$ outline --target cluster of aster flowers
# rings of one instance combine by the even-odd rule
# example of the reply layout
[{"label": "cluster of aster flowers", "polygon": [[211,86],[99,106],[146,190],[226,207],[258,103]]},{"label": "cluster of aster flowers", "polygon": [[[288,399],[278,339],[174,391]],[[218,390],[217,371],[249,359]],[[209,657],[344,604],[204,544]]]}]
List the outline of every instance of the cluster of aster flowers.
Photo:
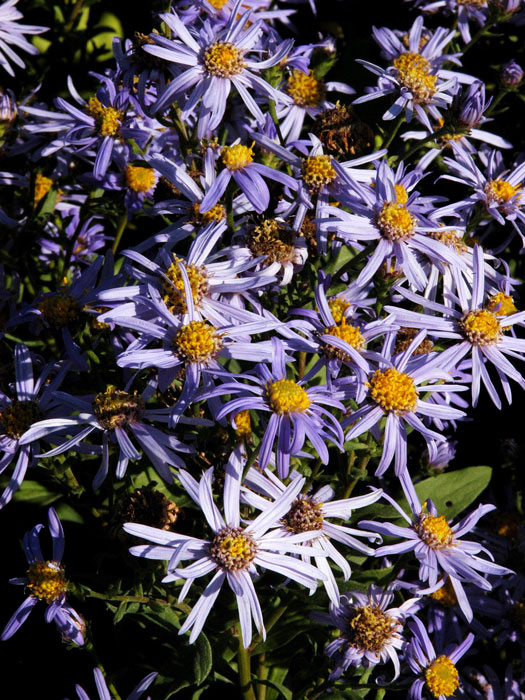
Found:
[{"label": "cluster of aster flowers", "polygon": [[[245,700],[381,697],[399,690],[411,698],[524,698],[524,536],[517,447],[507,450],[505,484],[491,478],[491,469],[454,460],[464,423],[505,409],[525,387],[525,311],[518,305],[525,234],[525,155],[510,128],[500,134],[506,104],[519,111],[523,70],[506,52],[492,85],[476,74],[470,51],[489,43],[494,25],[520,35],[521,2],[414,2],[410,27],[373,27],[369,43],[375,62],[359,58],[341,71],[355,87],[337,78],[337,41],[325,34],[302,44],[301,21],[318,11],[314,3],[255,0],[177,0],[152,17],[151,32],[111,38],[112,57],[82,78],[54,75],[54,100],[47,85],[0,90],[4,243],[1,262],[0,495],[2,518],[46,505],[52,552],[49,560],[40,551],[41,523],[25,533],[26,576],[10,579],[26,591],[0,637],[13,638],[40,601],[71,653],[88,656],[101,700],[116,694],[108,638],[148,673],[128,698],[138,698],[151,686],[152,698],[192,697],[235,682]],[[44,34],[46,27],[21,25],[15,0],[0,5],[0,67],[10,75],[25,65],[17,51],[35,55],[53,43],[30,43],[25,35]],[[82,32],[90,15],[80,5],[63,23],[63,32]],[[66,575],[64,545],[67,529],[85,543],[82,557],[74,552]],[[356,89],[368,79],[365,69],[377,77],[376,85]],[[144,633],[153,651],[144,654]]]}]

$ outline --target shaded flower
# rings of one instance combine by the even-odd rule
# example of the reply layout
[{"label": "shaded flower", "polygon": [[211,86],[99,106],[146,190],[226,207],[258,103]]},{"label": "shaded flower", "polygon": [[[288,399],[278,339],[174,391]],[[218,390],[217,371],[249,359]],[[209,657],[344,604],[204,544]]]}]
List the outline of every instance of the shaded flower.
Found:
[{"label": "shaded flower", "polygon": [[[94,668],[93,672],[99,700],[110,700],[110,694],[102,671],[98,668]],[[153,682],[158,674],[154,672],[146,676],[124,700],[138,700]],[[91,700],[85,691],[80,685],[76,685],[76,690],[79,700]]]}]

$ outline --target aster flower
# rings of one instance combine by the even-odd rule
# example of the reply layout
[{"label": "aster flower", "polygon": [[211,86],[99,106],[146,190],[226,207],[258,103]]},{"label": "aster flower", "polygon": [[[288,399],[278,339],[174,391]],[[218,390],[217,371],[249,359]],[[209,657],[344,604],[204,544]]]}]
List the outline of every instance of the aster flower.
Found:
[{"label": "aster flower", "polygon": [[262,213],[269,207],[270,193],[263,177],[270,178],[293,190],[297,189],[298,183],[294,178],[273,168],[253,161],[253,144],[250,148],[240,143],[240,138],[235,143],[230,146],[223,146],[221,153],[221,159],[225,167],[219,174],[210,188],[200,203],[200,212],[204,213],[208,211],[214,206],[224,193],[229,183],[232,178],[245,195],[255,211]]},{"label": "aster flower", "polygon": [[[135,688],[126,698],[125,700],[138,700],[154,681],[158,674],[153,672],[144,677],[140,683]],[[103,674],[99,668],[94,668],[93,672],[99,700],[110,700],[110,694]],[[76,685],[76,692],[79,700],[91,700],[85,691],[80,685]],[[149,696],[146,700],[150,700]]]},{"label": "aster flower", "polygon": [[485,291],[484,256],[482,248],[476,244],[474,251],[473,285],[470,298],[465,284],[459,276],[456,280],[458,284],[458,296],[452,299],[460,309],[451,308],[426,299],[401,288],[397,290],[408,300],[430,310],[433,315],[405,310],[400,307],[384,307],[401,326],[412,328],[426,328],[430,336],[453,339],[457,342],[441,354],[441,366],[446,369],[454,368],[470,351],[472,359],[472,404],[476,407],[479,395],[480,383],[483,382],[496,406],[501,407],[501,401],[485,366],[487,361],[493,364],[501,381],[505,395],[510,403],[511,397],[509,379],[513,379],[525,389],[525,380],[517,369],[508,361],[507,356],[521,358],[525,349],[525,340],[503,334],[505,329],[510,329],[516,324],[521,324],[525,318],[525,312],[505,314],[500,302],[493,303],[490,299],[486,300]]},{"label": "aster flower", "polygon": [[408,34],[408,51],[402,40],[391,30],[384,28],[373,30],[374,38],[392,63],[386,70],[365,60],[358,60],[364,67],[379,76],[377,88],[369,89],[369,93],[354,100],[354,104],[361,103],[394,93],[397,97],[394,103],[383,115],[383,119],[390,120],[396,117],[405,109],[407,122],[411,121],[413,115],[430,130],[432,130],[429,114],[436,121],[441,117],[440,110],[451,104],[456,87],[459,74],[441,70],[441,64],[447,61],[458,62],[454,55],[443,55],[443,51],[453,38],[455,32],[439,26],[421,48],[421,39],[423,28],[423,16],[418,16]]},{"label": "aster flower", "polygon": [[406,618],[416,611],[417,598],[411,598],[398,607],[388,608],[394,597],[393,588],[384,590],[378,586],[372,584],[366,593],[359,591],[351,591],[341,596],[338,606],[331,605],[330,613],[313,613],[313,619],[335,626],[342,634],[325,648],[325,653],[336,661],[336,667],[329,679],[337,679],[350,667],[364,666],[366,668],[390,661],[394,664],[394,680],[399,676],[400,668],[398,653],[406,643],[401,632]]},{"label": "aster flower", "polygon": [[40,51],[25,38],[24,34],[34,35],[43,33],[50,29],[46,27],[20,24],[17,21],[24,16],[15,8],[19,0],[8,0],[0,5],[0,65],[9,75],[14,76],[14,71],[10,63],[11,62],[21,68],[25,68],[25,63],[15,52],[14,47],[32,55],[37,55]]},{"label": "aster flower", "polygon": [[445,441],[444,437],[439,433],[426,427],[419,416],[446,419],[460,418],[464,416],[464,412],[452,407],[435,403],[419,398],[419,393],[460,391],[466,388],[457,385],[437,383],[441,380],[451,380],[449,373],[443,370],[438,356],[431,361],[424,355],[413,356],[420,343],[425,337],[425,331],[421,331],[411,341],[405,351],[392,355],[392,348],[385,344],[385,350],[389,350],[380,360],[380,366],[369,379],[367,383],[367,398],[359,408],[342,422],[343,427],[351,427],[346,434],[346,440],[352,440],[370,429],[374,430],[385,415],[383,452],[375,476],[382,476],[394,459],[396,476],[406,475],[407,449],[407,434],[405,424],[421,433],[427,442],[430,440]]},{"label": "aster flower", "polygon": [[446,700],[453,695],[460,687],[460,682],[456,664],[471,646],[474,640],[474,635],[470,632],[463,642],[459,645],[445,649],[443,654],[438,655],[431,641],[423,624],[418,618],[415,617],[407,624],[414,636],[407,647],[406,657],[413,672],[420,676],[412,683],[409,693],[410,700],[423,700],[423,694],[425,690],[425,697],[437,698],[439,700]]},{"label": "aster flower", "polygon": [[[411,516],[407,515],[393,498],[384,493],[385,498],[410,526],[406,527],[372,521],[361,521],[360,526],[390,537],[402,537],[403,541],[390,545],[384,545],[376,549],[375,556],[388,556],[413,551],[419,562],[419,576],[421,581],[428,582],[429,588],[422,592],[432,592],[444,585],[446,579],[438,577],[447,574],[456,595],[459,607],[469,622],[473,619],[472,609],[463,587],[463,583],[470,583],[486,591],[492,590],[492,584],[481,574],[502,576],[512,572],[505,567],[493,563],[491,553],[480,544],[473,541],[461,540],[462,536],[471,531],[482,517],[497,507],[493,505],[481,505],[455,525],[450,526],[443,514],[439,516],[431,498],[422,506],[410,479],[407,475],[402,478],[403,488],[411,509]],[[490,560],[477,556],[480,552],[487,554]]]},{"label": "aster flower", "polygon": [[464,679],[463,687],[469,698],[473,700],[525,700],[525,692],[520,688],[520,684],[518,680],[514,679],[513,674],[512,665],[510,664],[506,667],[504,679],[501,680],[493,669],[487,665],[483,665],[483,673],[473,668],[468,667],[464,669],[463,673]]},{"label": "aster flower", "polygon": [[[281,519],[279,530],[284,537],[309,531],[317,531],[309,543],[324,550],[326,557],[314,557],[316,566],[325,573],[326,579],[323,584],[333,605],[339,605],[340,594],[333,572],[328,562],[330,558],[343,573],[345,582],[350,578],[351,568],[346,558],[333,546],[331,539],[366,555],[373,554],[373,548],[355,538],[362,537],[372,540],[376,538],[375,534],[330,522],[327,518],[335,518],[348,521],[354,510],[375,503],[381,496],[382,491],[373,491],[365,495],[346,499],[332,500],[335,494],[331,486],[325,485],[313,493],[300,493],[293,502],[290,509]],[[242,500],[261,511],[265,510],[273,500],[277,500],[287,488],[283,482],[267,468],[262,472],[252,466],[244,479],[242,489]],[[291,480],[300,478],[300,474],[294,470],[290,475]],[[312,557],[302,554],[302,560],[309,562]],[[311,592],[316,592],[314,587]]]},{"label": "aster flower", "polygon": [[[54,393],[62,381],[68,368],[67,363],[61,368],[54,364],[45,365],[38,379],[34,380],[32,359],[28,347],[19,343],[15,348],[15,374],[16,398],[12,399],[0,392],[0,448],[3,452],[0,462],[0,474],[17,458],[11,479],[0,497],[0,508],[4,507],[11,499],[22,483],[28,467],[34,463],[36,454],[40,451],[38,440],[20,444],[20,438],[34,424],[46,416],[50,419],[54,414]],[[57,374],[50,382],[46,383],[52,373]]]},{"label": "aster flower", "polygon": [[[224,489],[224,517],[213,501],[212,490],[213,467],[207,470],[198,483],[184,470],[179,471],[179,477],[185,489],[202,511],[214,535],[211,542],[128,522],[124,527],[125,531],[154,543],[131,548],[131,553],[138,556],[169,561],[168,574],[162,581],[168,582],[184,578],[185,582],[179,597],[179,602],[185,598],[195,579],[213,572],[213,577],[179,631],[181,635],[191,629],[189,641],[193,643],[200,633],[223,585],[226,581],[236,596],[244,648],[248,647],[252,638],[252,618],[259,633],[264,640],[266,636],[261,609],[253,582],[258,566],[279,573],[309,588],[313,586],[316,580],[326,578],[323,573],[309,564],[287,555],[308,553],[323,556],[322,550],[311,550],[300,543],[309,539],[312,533],[303,533],[290,537],[284,537],[275,529],[280,519],[288,510],[304,484],[305,478],[295,479],[275,502],[254,520],[242,528],[239,510],[239,499],[243,462],[239,448],[232,453],[226,467]],[[178,568],[179,562],[189,559],[192,563],[183,568]]]},{"label": "aster flower", "polygon": [[340,423],[332,413],[322,406],[327,405],[344,411],[344,406],[339,400],[338,392],[331,391],[323,384],[304,389],[304,378],[297,381],[287,379],[286,360],[283,343],[280,339],[273,338],[273,357],[271,370],[264,364],[258,364],[255,368],[255,375],[243,374],[237,376],[246,382],[226,382],[208,392],[203,393],[200,398],[207,399],[226,394],[241,394],[241,396],[226,403],[217,415],[217,421],[230,414],[232,422],[236,414],[247,409],[252,409],[271,413],[259,449],[259,465],[262,469],[268,465],[275,440],[277,437],[277,468],[280,478],[288,477],[290,457],[299,453],[302,449],[306,438],[310,440],[322,462],[327,465],[329,456],[325,440],[333,441],[342,451],[343,434]]},{"label": "aster flower", "polygon": [[1,641],[12,637],[25,621],[36,604],[41,600],[47,604],[45,615],[46,622],[54,621],[63,639],[80,646],[84,644],[83,632],[85,625],[82,618],[66,601],[67,582],[64,569],[61,564],[65,540],[62,526],[54,509],[48,508],[48,526],[52,541],[52,560],[45,560],[42,554],[39,541],[39,533],[45,525],[39,524],[24,534],[23,546],[29,566],[25,577],[10,579],[10,583],[23,586],[29,591],[29,595],[20,606],[9,621],[0,636]]},{"label": "aster flower", "polygon": [[232,86],[236,89],[247,108],[257,121],[264,122],[264,117],[258,105],[250,94],[249,88],[278,102],[290,100],[286,96],[270,86],[258,73],[279,63],[286,55],[293,44],[292,40],[283,41],[274,53],[265,60],[260,61],[248,56],[255,46],[261,34],[262,21],[256,21],[247,28],[252,12],[249,10],[238,15],[243,0],[238,0],[226,26],[219,33],[206,21],[200,29],[186,26],[175,12],[159,16],[167,24],[176,39],[171,40],[156,34],[150,35],[155,45],[148,44],[143,47],[146,52],[170,62],[175,70],[182,65],[187,69],[177,72],[172,80],[160,94],[155,106],[155,112],[164,112],[172,102],[191,90],[191,94],[182,106],[181,119],[186,120],[193,115],[197,106],[196,120],[198,124],[197,134],[199,138],[209,135],[222,121]]}]

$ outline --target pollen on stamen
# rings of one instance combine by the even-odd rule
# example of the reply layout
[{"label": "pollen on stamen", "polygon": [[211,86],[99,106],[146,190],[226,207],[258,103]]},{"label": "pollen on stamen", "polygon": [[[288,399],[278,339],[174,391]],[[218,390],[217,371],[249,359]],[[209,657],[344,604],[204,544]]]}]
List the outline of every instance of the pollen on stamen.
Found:
[{"label": "pollen on stamen", "polygon": [[487,182],[484,187],[484,191],[487,196],[489,203],[504,204],[514,198],[514,203],[518,203],[522,194],[519,193],[522,184],[514,185],[502,179],[495,179]]},{"label": "pollen on stamen", "polygon": [[[182,260],[174,255],[173,257],[174,261],[165,272],[166,276],[170,281],[163,279],[162,284],[164,295],[164,301],[171,313],[178,314],[183,314],[187,312],[187,307],[184,295],[184,281],[178,263]],[[194,306],[198,306],[201,301],[207,294],[209,290],[209,283],[205,267],[188,264],[185,268],[190,284]]]},{"label": "pollen on stamen", "polygon": [[407,52],[402,54],[393,61],[393,65],[397,72],[397,78],[401,85],[407,89],[413,96],[414,102],[422,104],[430,102],[436,91],[437,76],[430,73],[431,66],[428,60],[419,54],[411,52]]},{"label": "pollen on stamen", "polygon": [[328,300],[328,305],[333,317],[336,324],[340,324],[341,323],[346,311],[350,308],[351,304],[342,298],[340,297],[333,297]]},{"label": "pollen on stamen", "polygon": [[217,355],[223,345],[221,337],[212,326],[203,321],[191,321],[190,323],[181,327],[175,336],[174,343],[177,354],[181,356],[186,362],[198,362],[207,363]]},{"label": "pollen on stamen", "polygon": [[380,654],[383,650],[393,639],[396,633],[400,630],[401,626],[397,620],[384,611],[377,604],[371,604],[356,608],[352,617],[348,619],[349,631],[345,632],[345,636],[348,640],[349,644],[360,650]]},{"label": "pollen on stamen", "polygon": [[517,312],[517,308],[514,304],[514,301],[512,295],[508,295],[501,291],[490,297],[485,306],[488,311],[495,313],[500,316],[506,316],[511,315]]},{"label": "pollen on stamen", "polygon": [[[344,341],[358,351],[362,350],[365,340],[360,331],[360,327],[351,324],[347,324],[346,318],[343,316],[340,322],[336,325],[329,326],[322,331],[321,335],[330,335],[338,338]],[[324,354],[329,357],[341,360],[350,360],[349,354],[338,348],[326,343],[323,349]]]},{"label": "pollen on stamen", "polygon": [[49,191],[53,184],[53,180],[50,178],[45,176],[41,173],[37,173],[35,178],[34,193],[34,197],[33,204],[35,208],[39,203]]},{"label": "pollen on stamen", "polygon": [[328,185],[336,179],[337,175],[331,163],[331,157],[327,155],[319,155],[315,156],[310,156],[304,159],[302,165],[302,172],[303,180],[305,184],[311,192],[317,192],[323,187]]},{"label": "pollen on stamen", "polygon": [[192,222],[201,225],[205,225],[217,221],[221,221],[225,219],[227,214],[226,209],[222,204],[218,203],[205,212],[200,212],[200,204],[197,202],[192,205]]},{"label": "pollen on stamen", "polygon": [[204,52],[202,59],[205,70],[209,74],[217,77],[226,78],[241,73],[246,67],[246,63],[243,59],[243,52],[230,42],[219,41],[210,45]]},{"label": "pollen on stamen", "polygon": [[301,107],[310,108],[319,107],[323,102],[325,98],[325,88],[323,82],[316,79],[312,71],[306,74],[302,70],[294,69],[288,79],[286,87],[286,91],[292,98],[295,104]]},{"label": "pollen on stamen", "polygon": [[113,386],[109,385],[104,392],[97,394],[93,402],[93,410],[100,424],[107,430],[111,430],[129,425],[139,420],[144,406],[144,401],[137,391],[130,393],[124,391],[118,390]]},{"label": "pollen on stamen", "polygon": [[499,321],[494,312],[487,309],[481,309],[469,312],[460,322],[460,326],[463,331],[465,336],[472,344],[481,346],[497,344],[502,339],[502,329]]},{"label": "pollen on stamen", "polygon": [[240,144],[236,144],[232,146],[224,146],[221,153],[221,159],[228,170],[233,171],[242,169],[253,162],[253,144],[249,147]]},{"label": "pollen on stamen", "polygon": [[399,371],[394,367],[383,370],[376,370],[370,381],[370,394],[373,400],[385,411],[391,411],[397,415],[402,415],[406,413],[415,411],[417,406],[418,394],[413,380],[409,375]]},{"label": "pollen on stamen", "polygon": [[303,412],[308,409],[311,403],[306,391],[293,380],[282,379],[269,383],[267,390],[268,400],[271,407],[277,414],[287,414],[297,412]]},{"label": "pollen on stamen", "polygon": [[122,125],[123,113],[115,108],[103,106],[96,96],[92,96],[89,100],[86,109],[87,113],[94,118],[100,136],[116,136]]},{"label": "pollen on stamen", "polygon": [[457,597],[451,581],[448,577],[445,584],[440,588],[430,594],[430,597],[442,606],[450,608],[457,604]]},{"label": "pollen on stamen", "polygon": [[459,686],[459,678],[457,669],[449,657],[442,655],[432,661],[426,669],[424,674],[426,684],[429,690],[435,698],[442,696],[452,696]]},{"label": "pollen on stamen", "polygon": [[438,516],[434,516],[422,511],[417,522],[414,526],[421,539],[431,548],[436,549],[448,548],[455,545],[454,534],[448,524],[446,518],[442,515]]},{"label": "pollen on stamen", "polygon": [[137,193],[147,192],[153,188],[156,182],[155,170],[139,166],[128,165],[126,169],[126,183],[128,188]]},{"label": "pollen on stamen", "polygon": [[18,439],[35,423],[43,418],[43,414],[36,402],[31,400],[18,401],[14,399],[10,404],[6,405],[0,412],[0,424],[7,435],[14,439]]},{"label": "pollen on stamen", "polygon": [[281,524],[289,531],[295,534],[316,530],[322,530],[322,525],[324,520],[324,516],[322,510],[322,503],[317,502],[307,495],[300,495],[292,504],[289,510],[281,520]]},{"label": "pollen on stamen", "polygon": [[384,237],[391,241],[405,240],[409,238],[414,234],[416,225],[416,219],[406,207],[402,203],[396,202],[385,202],[382,207],[377,217],[377,225]]},{"label": "pollen on stamen", "polygon": [[257,546],[250,534],[245,532],[242,528],[227,526],[219,531],[216,535],[211,544],[211,554],[216,563],[220,566],[229,571],[238,571],[248,568],[255,557],[257,552]]},{"label": "pollen on stamen", "polygon": [[67,587],[67,583],[64,570],[58,562],[50,561],[35,561],[27,571],[28,584],[27,585],[31,595],[49,604],[56,600],[66,592]]},{"label": "pollen on stamen", "polygon": [[243,438],[247,439],[251,438],[252,432],[251,420],[249,408],[238,413],[234,416],[234,420],[236,433],[239,438]]}]

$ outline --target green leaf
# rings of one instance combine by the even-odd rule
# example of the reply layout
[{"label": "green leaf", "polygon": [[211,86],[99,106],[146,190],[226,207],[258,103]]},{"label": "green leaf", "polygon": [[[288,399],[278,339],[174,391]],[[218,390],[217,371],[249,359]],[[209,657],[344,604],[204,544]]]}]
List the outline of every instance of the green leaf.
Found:
[{"label": "green leaf", "polygon": [[428,498],[432,499],[437,508],[438,514],[445,516],[447,520],[453,519],[469,506],[483,492],[490,482],[493,469],[487,466],[475,466],[460,470],[443,474],[423,480],[414,487],[422,503]]},{"label": "green leaf", "polygon": [[57,514],[61,521],[66,521],[80,524],[84,524],[84,518],[72,507],[66,503],[61,503],[56,509]]},{"label": "green leaf", "polygon": [[60,495],[50,490],[45,486],[35,481],[25,479],[18,490],[13,497],[14,501],[29,503],[44,506],[49,505],[56,501],[60,496]]},{"label": "green leaf", "polygon": [[283,697],[287,700],[291,700],[292,696],[292,692],[287,688],[283,685],[274,681],[254,678],[253,681],[257,684],[266,686],[272,689],[277,692],[277,697]]},{"label": "green leaf", "polygon": [[193,662],[195,681],[196,685],[201,685],[210,673],[212,669],[213,662],[211,646],[205,634],[201,633],[198,638],[196,646],[196,651]]}]

